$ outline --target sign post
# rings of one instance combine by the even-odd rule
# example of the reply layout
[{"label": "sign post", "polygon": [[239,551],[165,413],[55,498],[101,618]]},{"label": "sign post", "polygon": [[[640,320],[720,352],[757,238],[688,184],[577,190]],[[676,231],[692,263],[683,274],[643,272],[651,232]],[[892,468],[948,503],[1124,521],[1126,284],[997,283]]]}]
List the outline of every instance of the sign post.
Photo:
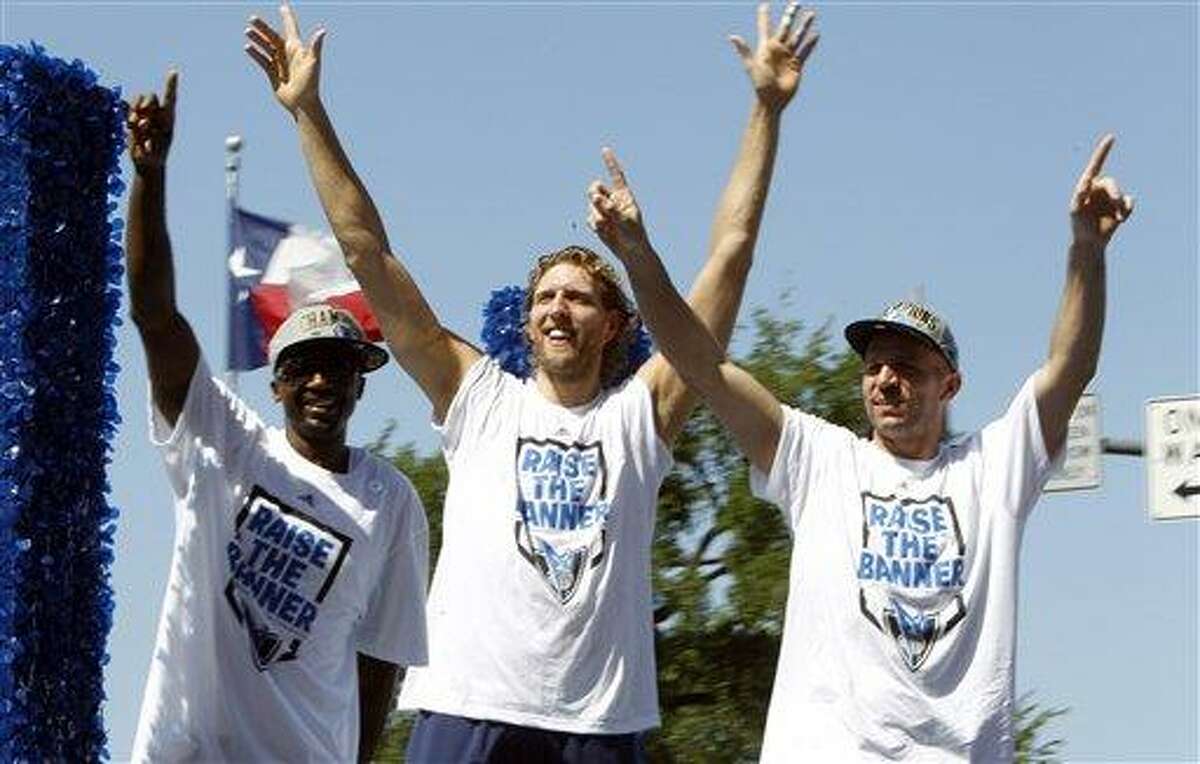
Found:
[{"label": "sign post", "polygon": [[1051,477],[1044,488],[1045,492],[1056,492],[1099,488],[1102,481],[1100,402],[1095,394],[1085,393],[1079,400],[1069,420],[1067,440],[1064,446],[1066,453],[1063,464]]},{"label": "sign post", "polygon": [[1167,520],[1189,518],[1200,518],[1200,395],[1155,398],[1147,401],[1145,408],[1146,430],[1147,499],[1150,517],[1154,520]]}]

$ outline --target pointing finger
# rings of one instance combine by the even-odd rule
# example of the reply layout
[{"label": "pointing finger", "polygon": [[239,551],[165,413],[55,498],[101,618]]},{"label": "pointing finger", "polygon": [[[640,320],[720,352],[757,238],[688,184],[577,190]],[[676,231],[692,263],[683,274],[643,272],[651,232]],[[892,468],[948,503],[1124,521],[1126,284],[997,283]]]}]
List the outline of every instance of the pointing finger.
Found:
[{"label": "pointing finger", "polygon": [[605,147],[602,151],[603,160],[613,182],[614,189],[623,189],[628,187],[625,175],[614,153],[611,148]]},{"label": "pointing finger", "polygon": [[770,37],[770,17],[769,4],[765,2],[758,5],[757,12],[757,24],[758,38],[760,43]]},{"label": "pointing finger", "polygon": [[1092,180],[1098,176],[1115,141],[1115,137],[1111,134],[1106,134],[1099,142],[1093,152],[1087,166],[1084,170],[1077,185],[1077,189],[1081,191],[1085,190]]},{"label": "pointing finger", "polygon": [[178,78],[178,70],[172,69],[167,72],[164,88],[164,93],[163,106],[169,112],[173,113],[175,108]]}]

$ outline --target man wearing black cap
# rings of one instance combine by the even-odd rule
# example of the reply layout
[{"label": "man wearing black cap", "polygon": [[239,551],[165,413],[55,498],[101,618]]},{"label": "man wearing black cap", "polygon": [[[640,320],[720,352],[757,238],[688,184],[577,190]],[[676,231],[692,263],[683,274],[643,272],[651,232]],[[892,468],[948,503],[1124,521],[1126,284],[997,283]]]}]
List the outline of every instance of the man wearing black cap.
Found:
[{"label": "man wearing black cap", "polygon": [[678,295],[648,240],[634,198],[616,171],[612,188],[592,187],[590,223],[628,269],[639,307],[664,355],[728,427],[751,462],[753,492],[781,507],[794,539],[784,637],[764,738],[762,761],[839,761],[863,758],[1005,761],[1013,759],[1013,681],[1018,551],[1024,523],[1063,448],[1070,414],[1096,368],[1104,315],[1104,249],[1118,226],[1132,213],[1132,199],[1099,172],[1114,139],[1102,139],[1074,190],[1070,206],[1073,233],[1064,291],[1046,362],[1029,377],[1004,415],[978,432],[949,441],[944,437],[947,406],[961,386],[957,346],[946,321],[926,305],[902,300],[877,317],[849,325],[845,336],[864,361],[861,389],[872,432],[868,439],[778,402],[765,387],[731,363]]},{"label": "man wearing black cap", "polygon": [[176,533],[171,572],[133,749],[134,761],[349,761],[369,755],[381,731],[392,696],[397,666],[424,663],[427,655],[424,611],[428,533],[423,508],[411,484],[386,461],[346,444],[346,426],[364,387],[363,375],[386,364],[387,353],[369,342],[350,313],[322,304],[296,309],[269,343],[273,395],[283,406],[285,429],[269,427],[209,371],[190,326],[176,308],[171,249],[165,222],[165,164],[173,129],[176,75],[169,73],[162,103],[155,94],[135,99],[128,120],[134,175],[129,204],[126,250],[132,316],[142,338],[150,378],[152,439],[162,451],[175,498]]}]

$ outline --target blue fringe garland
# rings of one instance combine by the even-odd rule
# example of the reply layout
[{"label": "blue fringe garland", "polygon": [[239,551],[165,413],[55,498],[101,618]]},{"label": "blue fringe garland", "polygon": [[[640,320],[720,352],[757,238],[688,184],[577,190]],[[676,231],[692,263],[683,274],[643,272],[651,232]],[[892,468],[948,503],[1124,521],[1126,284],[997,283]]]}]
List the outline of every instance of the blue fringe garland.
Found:
[{"label": "blue fringe garland", "polygon": [[118,368],[112,360],[122,272],[121,221],[112,217],[124,187],[119,176],[125,109],[118,91],[97,85],[97,76],[81,62],[54,59],[35,43],[27,47],[0,46],[0,761],[94,761],[108,758],[101,710],[107,637],[112,623],[113,600],[109,577],[117,512],[107,501],[106,464],[119,420],[114,384]]},{"label": "blue fringe garland", "polygon": [[[486,353],[497,361],[504,370],[522,379],[529,377],[532,372],[529,347],[524,334],[525,319],[524,310],[525,289],[518,286],[507,286],[492,291],[490,298],[483,308],[484,325],[481,331],[481,337]],[[634,373],[652,354],[651,339],[640,322],[628,353],[626,366],[618,381],[618,385]]]}]

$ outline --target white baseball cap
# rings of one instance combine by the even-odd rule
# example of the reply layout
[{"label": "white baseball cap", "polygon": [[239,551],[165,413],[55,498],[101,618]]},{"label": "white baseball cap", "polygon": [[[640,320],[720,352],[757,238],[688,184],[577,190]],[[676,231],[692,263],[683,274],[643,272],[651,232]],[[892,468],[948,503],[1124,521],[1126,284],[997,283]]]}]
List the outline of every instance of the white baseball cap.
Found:
[{"label": "white baseball cap", "polygon": [[362,359],[361,369],[364,373],[376,370],[387,363],[388,355],[386,351],[368,341],[362,327],[349,311],[326,304],[315,304],[302,307],[290,314],[273,335],[268,346],[269,365],[274,370],[283,351],[311,341],[324,340],[336,340],[350,343],[359,350]]}]

